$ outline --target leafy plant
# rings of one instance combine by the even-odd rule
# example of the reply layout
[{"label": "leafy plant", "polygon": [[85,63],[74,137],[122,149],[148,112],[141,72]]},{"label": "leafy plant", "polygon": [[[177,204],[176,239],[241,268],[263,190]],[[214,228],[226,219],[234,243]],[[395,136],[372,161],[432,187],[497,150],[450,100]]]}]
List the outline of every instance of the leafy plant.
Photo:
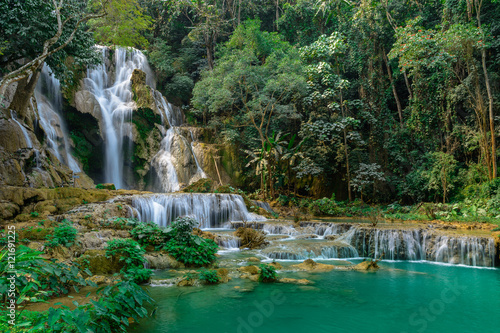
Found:
[{"label": "leafy plant", "polygon": [[265,264],[261,264],[259,265],[260,269],[259,280],[261,282],[273,282],[277,280],[278,276],[275,267]]},{"label": "leafy plant", "polygon": [[201,238],[192,234],[193,229],[198,223],[196,220],[190,217],[179,217],[171,224],[171,230],[169,234],[171,238],[164,246],[163,248],[176,259],[188,265],[201,266],[213,263],[216,259],[215,255],[219,247],[213,240]]},{"label": "leafy plant", "polygon": [[30,213],[30,216],[33,217],[38,217],[39,215],[39,213],[35,211],[34,211]]},{"label": "leafy plant", "polygon": [[138,243],[144,246],[151,245],[157,247],[162,246],[165,242],[173,236],[169,233],[172,233],[172,227],[162,228],[154,223],[138,223],[130,232],[132,237],[138,241]]},{"label": "leafy plant", "polygon": [[123,272],[123,275],[125,279],[130,280],[134,282],[139,284],[147,282],[150,278],[153,272],[151,269],[148,269],[134,266],[134,267],[129,268]]},{"label": "leafy plant", "polygon": [[164,249],[171,255],[178,260],[186,264],[186,265],[201,266],[207,265],[213,263],[216,259],[215,255],[219,247],[213,240],[202,238],[198,236],[193,236],[192,240],[186,243],[175,239],[170,240],[165,244]]},{"label": "leafy plant", "polygon": [[61,245],[61,246],[70,247],[74,242],[78,233],[77,229],[73,227],[72,222],[65,219],[58,227],[54,228],[54,231],[52,235],[48,235],[46,239],[47,240],[46,245],[48,247],[55,247]]},{"label": "leafy plant", "polygon": [[110,258],[114,256],[119,256],[121,261],[124,263],[126,268],[142,266],[144,261],[143,255],[145,252],[136,241],[129,239],[114,239],[107,242],[106,257]]},{"label": "leafy plant", "polygon": [[80,333],[93,332],[99,333],[112,332],[120,332],[127,333],[129,326],[129,318],[135,321],[145,317],[148,312],[144,306],[148,303],[152,303],[152,298],[140,287],[132,281],[122,281],[115,285],[99,289],[97,293],[99,297],[98,301],[91,300],[91,304],[80,305],[76,302],[72,302],[78,307],[71,311],[66,305],[59,308],[50,308],[48,312],[48,318],[42,317],[40,321],[36,322],[34,328],[39,329],[51,330],[51,332],[71,333],[76,332]]},{"label": "leafy plant", "polygon": [[218,275],[216,270],[202,270],[204,271],[199,271],[199,279],[203,281],[208,284],[214,284],[218,283],[220,279]]}]

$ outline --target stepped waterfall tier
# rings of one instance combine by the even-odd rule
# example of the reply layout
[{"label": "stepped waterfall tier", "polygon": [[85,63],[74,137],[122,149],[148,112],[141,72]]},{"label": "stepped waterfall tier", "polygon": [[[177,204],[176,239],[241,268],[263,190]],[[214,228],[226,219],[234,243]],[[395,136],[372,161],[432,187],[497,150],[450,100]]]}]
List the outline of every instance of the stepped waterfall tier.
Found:
[{"label": "stepped waterfall tier", "polygon": [[61,115],[62,111],[62,95],[60,83],[53,75],[48,65],[44,64],[41,75],[36,87],[35,95],[38,112],[38,118],[40,125],[46,134],[48,148],[54,153],[58,160],[68,166],[73,172],[77,173],[81,172],[81,168],[71,154],[69,140],[65,122]]},{"label": "stepped waterfall tier", "polygon": [[[366,227],[361,224],[339,223],[320,223],[304,222],[298,227],[283,223],[262,223],[258,222],[251,225],[255,228],[263,230],[273,240],[271,245],[261,252],[270,259],[279,259],[296,260],[312,258],[316,259],[371,258],[389,260],[429,261],[472,266],[493,267],[495,263],[495,240],[491,237],[481,237],[477,236],[444,234],[440,231],[413,227],[406,228],[391,228],[387,226],[375,227]],[[238,222],[233,225],[238,226]]]},{"label": "stepped waterfall tier", "polygon": [[201,228],[223,228],[227,222],[236,221],[262,221],[266,218],[248,211],[243,199],[240,195],[230,194],[190,194],[178,193],[176,194],[161,194],[134,196],[131,200],[131,204],[141,221],[147,222],[151,221],[161,226],[168,226],[176,217],[188,215],[195,217],[200,223]]}]

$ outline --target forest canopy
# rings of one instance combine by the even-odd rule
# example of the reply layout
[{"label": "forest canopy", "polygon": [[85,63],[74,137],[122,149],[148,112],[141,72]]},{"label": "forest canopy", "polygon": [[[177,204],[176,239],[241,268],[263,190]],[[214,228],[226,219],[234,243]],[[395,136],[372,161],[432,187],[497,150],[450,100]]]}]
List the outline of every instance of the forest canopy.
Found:
[{"label": "forest canopy", "polygon": [[[60,14],[67,23],[54,47],[61,46],[74,29],[75,34],[67,45],[43,58],[67,86],[77,85],[76,71],[99,62],[91,45],[98,44],[134,47],[144,50],[156,74],[159,90],[173,103],[184,108],[189,123],[211,129],[214,143],[237,146],[245,172],[239,181],[247,190],[259,190],[272,197],[291,194],[320,197],[334,194],[341,199],[361,198],[375,202],[406,202],[459,200],[473,193],[484,193],[485,183],[496,188],[498,151],[497,146],[499,114],[498,110],[500,61],[500,4],[494,0],[435,0],[431,1],[397,0],[258,0],[114,0],[20,1],[11,0],[0,3],[0,57],[3,76],[21,66],[20,60],[34,59],[43,52],[43,41],[49,40],[57,31],[56,3],[61,3]],[[86,15],[91,15],[75,28],[76,20]]]}]

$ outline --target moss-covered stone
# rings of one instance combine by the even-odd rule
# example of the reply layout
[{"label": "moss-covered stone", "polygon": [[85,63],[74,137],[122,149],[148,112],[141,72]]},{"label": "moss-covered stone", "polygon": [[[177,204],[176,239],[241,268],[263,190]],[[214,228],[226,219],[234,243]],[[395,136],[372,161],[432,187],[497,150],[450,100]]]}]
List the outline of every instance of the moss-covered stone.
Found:
[{"label": "moss-covered stone", "polygon": [[182,189],[182,192],[191,193],[208,193],[213,191],[215,184],[213,180],[209,178],[203,178],[186,187]]},{"label": "moss-covered stone", "polygon": [[40,240],[41,240],[45,241],[47,236],[53,232],[53,228],[37,227],[27,227],[29,228],[25,228],[19,229],[17,230],[19,237],[19,239]]},{"label": "moss-covered stone", "polygon": [[102,275],[118,273],[124,266],[122,262],[120,262],[118,257],[112,257],[110,258],[106,257],[106,250],[87,250],[83,255],[75,260],[78,263],[89,269],[94,275]]},{"label": "moss-covered stone", "polygon": [[139,108],[148,108],[155,104],[152,94],[151,89],[146,83],[146,73],[138,69],[134,69],[132,73],[131,80],[132,84],[131,86],[133,94],[133,98]]}]

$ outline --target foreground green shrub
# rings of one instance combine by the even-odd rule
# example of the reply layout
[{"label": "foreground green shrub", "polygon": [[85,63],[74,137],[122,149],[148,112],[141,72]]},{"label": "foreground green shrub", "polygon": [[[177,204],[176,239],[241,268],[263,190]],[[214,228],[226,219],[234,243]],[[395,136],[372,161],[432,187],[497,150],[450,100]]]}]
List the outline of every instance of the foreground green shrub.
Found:
[{"label": "foreground green shrub", "polygon": [[275,267],[265,264],[260,264],[260,270],[259,281],[262,282],[272,282],[277,281],[278,277]]},{"label": "foreground green shrub", "polygon": [[171,233],[172,231],[172,227],[164,228],[160,227],[153,223],[139,223],[129,232],[136,241],[140,244],[144,246],[152,245],[156,248],[160,247],[164,244],[172,237]]},{"label": "foreground green shrub", "polygon": [[52,235],[48,235],[46,239],[47,239],[46,246],[52,248],[60,245],[62,246],[69,247],[73,244],[76,238],[78,232],[76,228],[74,228],[72,222],[64,219],[59,226],[55,227]]},{"label": "foreground green shrub", "polygon": [[119,257],[119,261],[123,262],[124,266],[120,271],[125,279],[135,281],[133,282],[140,283],[147,282],[152,274],[152,270],[143,267],[146,261],[143,256],[145,252],[136,241],[129,239],[116,239],[108,241],[106,251],[106,257],[110,258],[114,256]]},{"label": "foreground green shrub", "polygon": [[144,261],[143,254],[144,256],[145,252],[136,241],[129,239],[114,239],[107,242],[106,257],[110,258],[114,256],[119,256],[121,261],[128,267],[138,266],[142,266]]},{"label": "foreground green shrub", "polygon": [[[83,278],[81,272],[91,276],[89,269],[82,269],[78,264],[67,265],[69,264],[47,261],[41,257],[42,253],[31,249],[23,245],[18,244],[16,250],[16,272],[17,276],[15,281],[18,304],[21,304],[26,301],[33,302],[40,302],[46,300],[50,297],[58,296],[69,293],[71,288],[78,292],[80,287],[87,286],[95,286],[94,283]],[[0,253],[0,292],[3,296],[2,298],[7,297],[7,290],[9,273],[7,274],[10,270],[7,258],[8,254],[8,249],[4,248]]]},{"label": "foreground green shrub", "polygon": [[218,283],[220,279],[218,275],[216,270],[203,270],[205,271],[200,271],[199,278],[201,280],[208,284],[214,284]]},{"label": "foreground green shrub", "polygon": [[193,236],[191,241],[187,242],[182,242],[176,239],[172,239],[165,244],[164,249],[177,260],[187,265],[198,266],[204,266],[213,263],[216,259],[215,253],[217,253],[219,246],[212,240],[202,238],[198,236]]},{"label": "foreground green shrub", "polygon": [[193,228],[198,225],[198,222],[194,219],[190,217],[179,217],[170,225],[171,230],[169,234],[171,238],[163,247],[168,253],[178,260],[188,265],[197,266],[203,266],[213,263],[216,259],[215,255],[219,247],[213,240],[201,238],[192,234]]},{"label": "foreground green shrub", "polygon": [[91,300],[91,304],[78,305],[76,309],[71,310],[66,306],[56,309],[51,307],[48,312],[48,318],[42,317],[34,323],[34,329],[46,330],[43,332],[64,332],[70,333],[77,332],[82,333],[90,332],[97,333],[120,332],[128,332],[129,318],[137,321],[147,315],[147,311],[144,306],[148,303],[152,303],[152,298],[140,287],[136,284],[130,281],[124,281],[112,286],[108,286],[97,291],[99,298],[97,301]]}]

